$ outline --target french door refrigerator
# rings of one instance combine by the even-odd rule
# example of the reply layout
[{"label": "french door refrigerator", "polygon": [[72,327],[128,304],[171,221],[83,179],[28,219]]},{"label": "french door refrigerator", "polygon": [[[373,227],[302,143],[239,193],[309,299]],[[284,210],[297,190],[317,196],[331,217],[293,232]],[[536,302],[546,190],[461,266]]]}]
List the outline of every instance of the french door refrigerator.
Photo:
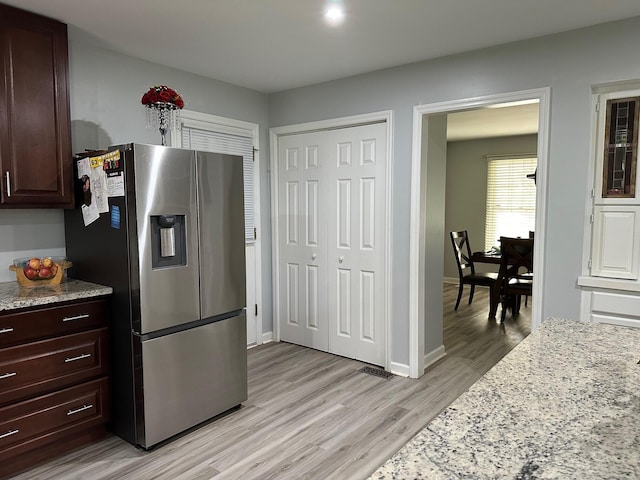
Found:
[{"label": "french door refrigerator", "polygon": [[147,449],[202,422],[239,405],[247,399],[247,371],[245,289],[245,258],[242,157],[139,144],[125,144],[108,150],[119,149],[124,188],[117,194],[108,197],[109,211],[85,227],[80,209],[65,211],[66,252],[73,265],[71,277],[113,287],[110,336],[111,340],[112,378],[111,430],[129,442]]}]

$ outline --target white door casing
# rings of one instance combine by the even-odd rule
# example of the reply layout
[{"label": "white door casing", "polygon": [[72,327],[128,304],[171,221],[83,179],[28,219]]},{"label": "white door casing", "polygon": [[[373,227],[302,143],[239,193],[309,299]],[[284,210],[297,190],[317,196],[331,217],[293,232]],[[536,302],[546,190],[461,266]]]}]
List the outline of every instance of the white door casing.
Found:
[{"label": "white door casing", "polygon": [[425,343],[424,338],[425,326],[421,308],[425,300],[425,294],[420,281],[421,276],[424,272],[424,263],[421,255],[424,251],[424,219],[425,209],[423,200],[426,193],[424,184],[421,179],[427,164],[423,165],[422,148],[423,115],[449,113],[483,107],[494,104],[537,99],[539,103],[538,145],[537,150],[538,162],[536,182],[536,242],[534,246],[534,269],[536,273],[533,284],[532,331],[542,324],[543,287],[545,274],[544,269],[544,247],[546,235],[546,209],[550,106],[550,87],[536,89],[414,106],[413,119],[411,183],[410,242],[409,285],[409,376],[417,378],[423,375],[427,360],[434,358],[433,352],[424,352]]},{"label": "white door casing", "polygon": [[280,339],[387,367],[388,360],[387,277],[388,244],[387,190],[388,124],[379,123],[275,137],[277,141],[277,178],[274,182],[277,191],[276,216],[278,245],[274,245],[277,261],[275,310]]}]

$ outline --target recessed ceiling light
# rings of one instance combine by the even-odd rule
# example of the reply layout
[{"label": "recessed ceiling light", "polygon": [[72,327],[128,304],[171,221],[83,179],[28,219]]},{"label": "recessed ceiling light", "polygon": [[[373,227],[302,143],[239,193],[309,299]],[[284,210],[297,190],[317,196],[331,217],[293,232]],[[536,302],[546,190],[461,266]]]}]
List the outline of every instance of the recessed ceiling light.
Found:
[{"label": "recessed ceiling light", "polygon": [[333,7],[329,7],[325,13],[325,18],[328,23],[332,25],[338,25],[343,21],[344,17],[344,13],[341,8],[336,6],[331,6]]}]

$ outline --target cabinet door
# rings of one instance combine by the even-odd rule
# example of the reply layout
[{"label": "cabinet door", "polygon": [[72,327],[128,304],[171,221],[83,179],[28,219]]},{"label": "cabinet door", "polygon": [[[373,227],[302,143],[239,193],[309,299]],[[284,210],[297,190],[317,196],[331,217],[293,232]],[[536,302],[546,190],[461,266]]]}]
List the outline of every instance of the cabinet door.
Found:
[{"label": "cabinet door", "polygon": [[638,252],[639,245],[637,239],[640,234],[638,219],[640,207],[628,206],[596,206],[594,210],[593,241],[592,275],[596,276],[625,279],[638,279],[638,265],[639,261]]},{"label": "cabinet door", "polygon": [[46,18],[0,4],[0,42],[2,65],[2,74],[0,78],[0,164],[2,171],[0,206],[8,207],[21,206],[33,207],[38,206],[63,207],[72,205],[72,176],[68,90],[68,51],[66,25]]}]

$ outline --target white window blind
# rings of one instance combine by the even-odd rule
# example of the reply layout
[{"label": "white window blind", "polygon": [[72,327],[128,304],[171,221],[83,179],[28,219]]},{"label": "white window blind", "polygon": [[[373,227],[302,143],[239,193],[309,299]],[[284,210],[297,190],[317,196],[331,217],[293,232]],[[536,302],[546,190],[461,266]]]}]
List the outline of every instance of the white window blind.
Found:
[{"label": "white window blind", "polygon": [[535,228],[536,190],[534,181],[526,176],[536,171],[537,159],[531,157],[521,158],[488,157],[487,199],[486,206],[485,251],[499,245],[499,236],[527,238]]},{"label": "white window blind", "polygon": [[248,244],[254,242],[254,229],[255,225],[254,208],[254,183],[253,160],[253,143],[252,138],[223,132],[218,132],[190,127],[182,124],[182,147],[188,149],[238,155],[243,157],[244,175],[244,201],[245,223],[245,239]]}]

